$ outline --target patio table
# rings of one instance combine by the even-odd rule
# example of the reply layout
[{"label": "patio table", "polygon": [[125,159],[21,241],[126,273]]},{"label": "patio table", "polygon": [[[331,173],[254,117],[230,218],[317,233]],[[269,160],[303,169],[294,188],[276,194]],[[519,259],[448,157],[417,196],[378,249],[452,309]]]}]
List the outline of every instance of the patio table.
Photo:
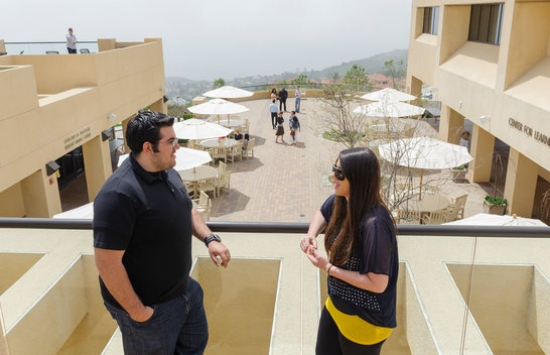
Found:
[{"label": "patio table", "polygon": [[187,182],[191,183],[193,186],[193,198],[198,198],[199,194],[199,189],[198,187],[199,181],[204,180],[212,179],[217,177],[218,171],[216,168],[210,166],[202,165],[204,166],[199,166],[195,168],[184,170],[178,171],[184,183]]},{"label": "patio table", "polygon": [[244,125],[246,123],[242,120],[238,119],[232,119],[226,120],[228,119],[223,119],[219,121],[219,123],[215,121],[217,123],[227,128],[231,128],[240,127]]},{"label": "patio table", "polygon": [[420,201],[416,195],[411,199],[405,202],[400,206],[405,210],[409,210],[414,211],[419,213],[420,217],[420,223],[422,224],[424,219],[429,213],[443,209],[450,206],[451,202],[447,195],[439,194],[424,194]]}]

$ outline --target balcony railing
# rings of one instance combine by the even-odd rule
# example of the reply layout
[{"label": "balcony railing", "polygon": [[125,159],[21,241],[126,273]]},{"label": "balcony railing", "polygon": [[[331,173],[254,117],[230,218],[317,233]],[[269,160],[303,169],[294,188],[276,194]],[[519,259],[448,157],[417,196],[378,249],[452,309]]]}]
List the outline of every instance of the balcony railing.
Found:
[{"label": "balcony railing", "polygon": [[[5,42],[5,45],[7,54],[46,54],[47,51],[56,51],[60,54],[67,54],[66,41],[45,41],[43,42]],[[97,41],[77,41],[77,50],[79,54],[81,49],[87,48],[90,53],[98,52],[98,46]]]}]

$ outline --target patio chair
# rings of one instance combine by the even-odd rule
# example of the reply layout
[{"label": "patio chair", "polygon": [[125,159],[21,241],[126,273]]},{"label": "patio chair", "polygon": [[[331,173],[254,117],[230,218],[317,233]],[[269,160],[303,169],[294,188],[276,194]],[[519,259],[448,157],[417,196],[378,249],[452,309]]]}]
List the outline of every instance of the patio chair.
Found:
[{"label": "patio chair", "polygon": [[218,170],[218,175],[220,175],[224,174],[227,170],[227,164],[223,163],[225,162],[220,161],[219,163]]},{"label": "patio chair", "polygon": [[227,171],[222,174],[218,175],[217,182],[217,192],[219,197],[221,194],[221,190],[226,189],[229,193],[230,189],[230,184],[231,172]]},{"label": "patio chair", "polygon": [[232,163],[234,163],[236,159],[240,159],[242,161],[243,158],[242,153],[243,152],[242,147],[243,146],[242,142],[239,142],[230,149],[227,153],[227,159]]},{"label": "patio chair", "polygon": [[449,222],[451,221],[451,210],[447,208],[439,210],[428,213],[424,218],[423,221],[424,224],[430,224],[434,225],[435,224],[437,225]]},{"label": "patio chair", "polygon": [[216,160],[223,160],[225,164],[226,162],[227,164],[227,153],[225,149],[221,148],[210,148],[208,150],[212,158],[212,163],[215,164]]},{"label": "patio chair", "polygon": [[248,143],[247,148],[247,149],[242,151],[243,157],[247,159],[250,157],[254,158],[254,152],[255,138],[251,138]]},{"label": "patio chair", "polygon": [[210,179],[204,180],[198,182],[199,189],[202,193],[203,191],[207,193],[212,192],[213,197],[217,197],[218,191],[217,184],[217,180],[215,177],[214,179]]},{"label": "patio chair", "polygon": [[455,217],[453,220],[463,219],[464,218],[464,214],[465,206],[467,199],[468,196],[469,195],[465,194],[458,197],[454,198],[451,199],[451,207],[457,211],[454,213]]},{"label": "patio chair", "polygon": [[59,54],[59,52],[57,51],[52,50],[48,50],[47,52],[46,50],[46,54]]},{"label": "patio chair", "polygon": [[420,212],[412,210],[401,209],[397,209],[397,223],[400,224],[420,224],[421,220],[421,217]]},{"label": "patio chair", "polygon": [[85,48],[81,48],[83,49],[80,49],[80,53],[83,54],[88,54],[90,53],[89,49]]},{"label": "patio chair", "polygon": [[250,125],[249,119],[245,117],[246,118],[243,118],[244,123],[241,127],[241,133],[244,134],[249,133],[249,129]]},{"label": "patio chair", "polygon": [[191,196],[195,195],[195,187],[193,183],[191,182],[182,180],[183,183],[187,191],[189,196]]},{"label": "patio chair", "polygon": [[199,199],[193,199],[193,205],[196,211],[202,216],[204,220],[208,221],[210,219],[211,207],[211,200],[209,196],[203,191],[200,191],[200,195]]}]

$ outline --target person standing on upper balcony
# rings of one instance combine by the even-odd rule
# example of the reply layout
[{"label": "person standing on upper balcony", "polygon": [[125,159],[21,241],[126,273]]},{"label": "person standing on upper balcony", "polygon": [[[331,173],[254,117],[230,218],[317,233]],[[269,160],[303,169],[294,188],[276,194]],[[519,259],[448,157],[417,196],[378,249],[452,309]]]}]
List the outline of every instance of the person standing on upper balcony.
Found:
[{"label": "person standing on upper balcony", "polygon": [[67,45],[67,49],[69,54],[76,54],[77,52],[76,45],[77,41],[76,37],[73,33],[73,29],[71,28],[68,29],[68,33],[66,36]]},{"label": "person standing on upper balcony", "polygon": [[131,151],[130,155],[103,185],[94,201],[93,231],[95,260],[99,275],[100,287],[105,306],[117,322],[120,330],[125,354],[203,354],[208,338],[208,326],[203,301],[203,288],[189,274],[193,263],[192,248],[192,235],[204,243],[215,266],[227,267],[231,257],[228,248],[221,243],[221,238],[210,230],[190,199],[179,175],[173,168],[176,164],[176,152],[180,147],[173,128],[174,118],[158,112],[142,111],[127,123],[126,140]]}]

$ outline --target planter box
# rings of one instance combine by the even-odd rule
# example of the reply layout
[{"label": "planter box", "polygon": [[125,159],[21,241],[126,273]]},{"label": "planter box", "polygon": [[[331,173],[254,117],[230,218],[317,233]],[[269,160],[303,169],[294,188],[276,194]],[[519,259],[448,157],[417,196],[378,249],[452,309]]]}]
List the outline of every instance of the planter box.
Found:
[{"label": "planter box", "polygon": [[465,178],[467,171],[467,169],[460,169],[462,170],[455,169],[451,169],[452,173],[452,178],[453,182],[456,182],[461,183],[466,181],[466,178]]},{"label": "planter box", "polygon": [[483,209],[484,213],[499,215],[504,215],[506,211],[507,205],[505,204],[498,205],[490,204],[485,201],[483,203]]}]

